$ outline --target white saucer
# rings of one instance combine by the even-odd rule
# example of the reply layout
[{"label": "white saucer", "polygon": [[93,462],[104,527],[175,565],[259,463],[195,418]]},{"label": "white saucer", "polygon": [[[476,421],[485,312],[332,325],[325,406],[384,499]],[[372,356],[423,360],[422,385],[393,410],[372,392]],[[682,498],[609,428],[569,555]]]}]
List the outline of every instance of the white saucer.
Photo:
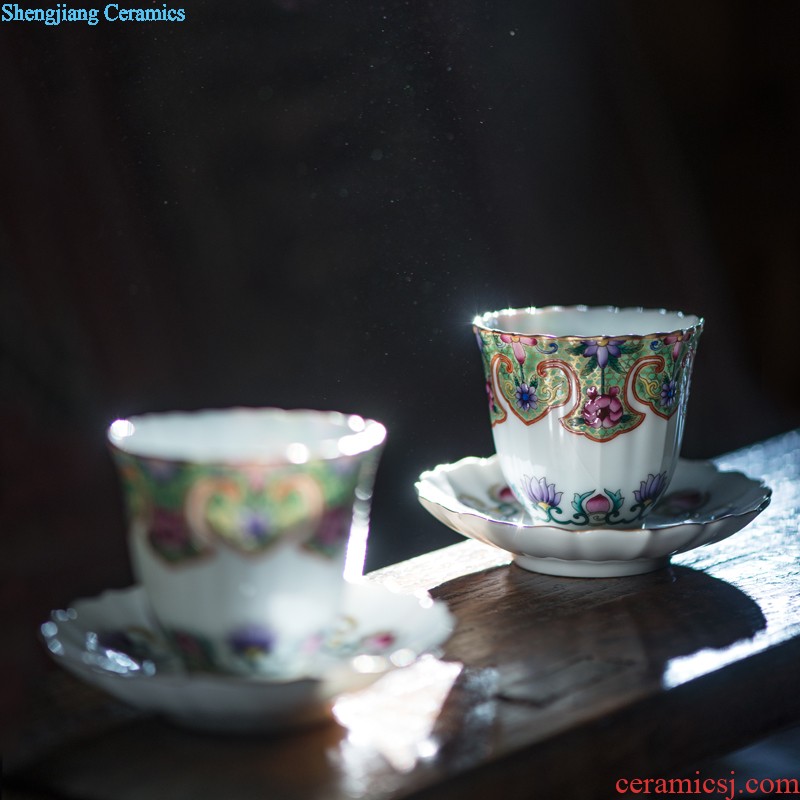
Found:
[{"label": "white saucer", "polygon": [[310,670],[278,680],[185,671],[152,620],[142,587],[136,586],[123,590],[109,590],[95,598],[77,600],[66,609],[54,611],[40,629],[42,640],[54,659],[73,674],[136,708],[163,714],[182,725],[201,729],[230,732],[265,732],[296,727],[329,717],[332,700],[340,694],[364,688],[395,667],[407,666],[444,643],[454,628],[454,619],[445,604],[426,596],[398,595],[372,583],[349,584],[341,617],[342,625],[331,637]]},{"label": "white saucer", "polygon": [[666,566],[671,555],[724,539],[749,524],[770,503],[771,491],[766,485],[737,472],[721,472],[712,462],[680,460],[667,492],[639,527],[569,530],[533,521],[513,497],[504,480],[496,456],[488,458],[466,458],[453,464],[443,464],[422,474],[415,486],[421,505],[441,522],[463,535],[495,546],[513,554],[517,565],[529,570],[553,575],[579,577],[607,577],[640,574]]}]

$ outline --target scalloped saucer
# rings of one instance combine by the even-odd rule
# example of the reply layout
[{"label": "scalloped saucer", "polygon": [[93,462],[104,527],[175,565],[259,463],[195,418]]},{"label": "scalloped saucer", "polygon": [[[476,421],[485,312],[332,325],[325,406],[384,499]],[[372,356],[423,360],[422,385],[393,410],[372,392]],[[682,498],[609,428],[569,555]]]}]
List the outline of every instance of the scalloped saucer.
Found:
[{"label": "scalloped saucer", "polygon": [[50,620],[41,625],[40,635],[51,656],[74,675],[138,709],[160,713],[186,727],[225,732],[263,732],[290,729],[328,718],[333,698],[368,686],[393,668],[408,666],[424,654],[438,649],[451,634],[455,622],[445,604],[426,595],[399,595],[373,583],[349,583],[340,622],[307,667],[280,678],[258,678],[185,671],[152,619],[144,591],[140,586],[107,591],[95,598],[77,600],[66,609],[51,611]]},{"label": "scalloped saucer", "polygon": [[657,504],[639,527],[569,530],[533,520],[520,506],[505,483],[496,456],[485,459],[470,457],[423,472],[415,486],[421,505],[441,522],[463,535],[495,546],[513,554],[515,562],[525,569],[546,574],[575,577],[608,577],[640,574],[666,566],[672,555],[723,539],[742,529],[768,506],[772,495],[769,487],[738,472],[722,472],[711,462],[680,459],[667,493]]}]

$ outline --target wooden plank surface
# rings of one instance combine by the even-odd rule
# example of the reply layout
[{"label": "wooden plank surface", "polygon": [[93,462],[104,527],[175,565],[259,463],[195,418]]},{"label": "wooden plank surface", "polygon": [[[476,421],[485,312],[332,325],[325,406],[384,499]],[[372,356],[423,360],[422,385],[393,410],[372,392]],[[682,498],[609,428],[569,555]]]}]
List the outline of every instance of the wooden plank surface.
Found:
[{"label": "wooden plank surface", "polygon": [[[430,590],[432,595],[447,602],[459,624],[441,655],[390,675],[367,692],[341,700],[336,710],[347,726],[333,723],[287,736],[235,738],[189,733],[152,717],[118,721],[110,728],[76,737],[15,776],[17,785],[62,796],[122,800],[247,798],[463,798],[501,795],[506,800],[534,796],[567,798],[612,797],[618,777],[659,777],[703,757],[722,753],[800,718],[798,666],[800,659],[800,434],[794,432],[719,460],[720,464],[766,480],[775,490],[771,506],[750,527],[726,540],[675,558],[671,567],[645,576],[580,580],[537,575],[508,564],[507,554],[469,540],[374,573],[369,578],[401,591]],[[68,691],[94,698],[93,690],[75,684]]]}]

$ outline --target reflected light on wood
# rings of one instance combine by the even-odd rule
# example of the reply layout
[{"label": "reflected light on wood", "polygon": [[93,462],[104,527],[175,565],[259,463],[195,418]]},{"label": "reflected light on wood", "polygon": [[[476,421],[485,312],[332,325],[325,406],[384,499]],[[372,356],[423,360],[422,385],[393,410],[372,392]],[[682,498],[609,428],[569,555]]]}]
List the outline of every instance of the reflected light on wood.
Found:
[{"label": "reflected light on wood", "polygon": [[427,655],[410,667],[390,673],[368,689],[339,698],[333,708],[334,717],[347,731],[347,736],[340,746],[340,755],[345,774],[356,776],[365,772],[358,767],[359,762],[371,762],[379,754],[398,772],[404,773],[413,769],[419,761],[432,758],[438,753],[439,745],[432,733],[443,705],[462,669],[461,663],[444,662]]}]

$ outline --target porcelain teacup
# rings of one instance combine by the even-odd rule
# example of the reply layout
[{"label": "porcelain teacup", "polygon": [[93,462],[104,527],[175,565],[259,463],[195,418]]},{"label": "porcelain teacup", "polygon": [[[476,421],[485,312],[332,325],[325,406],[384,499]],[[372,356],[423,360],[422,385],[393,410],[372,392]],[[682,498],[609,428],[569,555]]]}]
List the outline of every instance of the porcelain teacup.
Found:
[{"label": "porcelain teacup", "polygon": [[134,573],[144,589],[156,619],[188,669],[272,676],[294,676],[320,647],[339,610],[346,586],[343,571],[351,532],[365,539],[373,480],[386,432],[382,424],[353,415],[321,411],[242,408],[191,412],[152,413],[113,422],[107,434],[124,489],[129,522],[128,541]]},{"label": "porcelain teacup", "polygon": [[555,306],[486,312],[472,321],[482,356],[493,436],[503,477],[533,520],[573,528],[638,525],[669,485],[679,455],[694,358],[704,321],[698,316],[658,309],[572,306]]}]

